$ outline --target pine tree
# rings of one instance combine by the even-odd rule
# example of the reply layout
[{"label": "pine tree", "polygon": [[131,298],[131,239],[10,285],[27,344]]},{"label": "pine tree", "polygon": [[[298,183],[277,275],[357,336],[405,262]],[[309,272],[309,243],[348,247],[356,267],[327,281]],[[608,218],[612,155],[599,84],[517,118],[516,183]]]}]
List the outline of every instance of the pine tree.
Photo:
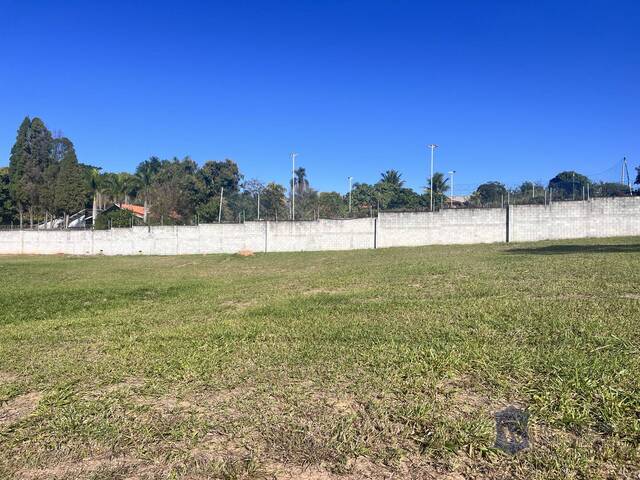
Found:
[{"label": "pine tree", "polygon": [[11,151],[10,162],[10,188],[13,199],[22,215],[25,208],[29,210],[32,227],[34,209],[38,209],[42,206],[41,200],[45,187],[45,181],[44,174],[47,169],[54,161],[52,156],[53,142],[52,136],[42,120],[38,118],[31,120],[27,116],[19,128],[16,141]]},{"label": "pine tree", "polygon": [[5,167],[0,167],[0,224],[7,224],[12,222],[16,213],[15,204],[14,204],[10,194],[10,179],[9,168]]},{"label": "pine tree", "polygon": [[25,117],[18,130],[16,140],[11,150],[9,165],[9,190],[11,198],[20,212],[20,224],[22,227],[22,213],[27,203],[27,197],[23,182],[27,160],[30,153],[28,141],[29,132],[31,125],[31,121],[29,117]]},{"label": "pine tree", "polygon": [[63,213],[65,217],[65,227],[67,223],[66,219],[69,214],[74,213],[85,207],[85,203],[89,192],[89,186],[87,183],[87,178],[83,169],[78,163],[74,147],[71,141],[66,138],[61,138],[60,142],[63,153],[55,183],[55,208],[58,213]]}]

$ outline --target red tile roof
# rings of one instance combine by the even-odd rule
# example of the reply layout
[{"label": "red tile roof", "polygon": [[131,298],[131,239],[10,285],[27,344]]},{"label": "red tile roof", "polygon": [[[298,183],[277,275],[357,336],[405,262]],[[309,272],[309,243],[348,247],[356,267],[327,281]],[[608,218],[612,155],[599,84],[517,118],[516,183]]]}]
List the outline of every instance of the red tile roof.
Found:
[{"label": "red tile roof", "polygon": [[117,205],[122,209],[125,210],[132,212],[135,215],[141,218],[145,217],[144,216],[144,207],[142,206],[130,204],[123,204],[125,203]]}]

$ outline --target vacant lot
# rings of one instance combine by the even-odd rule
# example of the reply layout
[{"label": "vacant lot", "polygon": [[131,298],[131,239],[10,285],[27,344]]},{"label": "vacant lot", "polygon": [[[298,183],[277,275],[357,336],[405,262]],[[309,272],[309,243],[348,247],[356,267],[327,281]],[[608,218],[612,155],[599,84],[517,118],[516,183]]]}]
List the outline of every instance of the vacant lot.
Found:
[{"label": "vacant lot", "polygon": [[[640,238],[510,245],[430,247],[331,253],[271,254],[252,257],[218,256],[91,258],[65,257],[0,257],[0,478],[294,478],[315,479],[406,478],[563,478],[638,478],[640,467]],[[530,448],[512,456],[495,449],[495,413],[510,405],[529,411]]]}]

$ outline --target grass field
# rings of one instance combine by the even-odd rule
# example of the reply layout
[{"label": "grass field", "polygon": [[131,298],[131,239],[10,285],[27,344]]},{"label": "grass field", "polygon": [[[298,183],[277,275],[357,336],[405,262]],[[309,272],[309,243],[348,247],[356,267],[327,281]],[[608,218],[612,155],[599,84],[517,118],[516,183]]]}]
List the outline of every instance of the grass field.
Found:
[{"label": "grass field", "polygon": [[[226,478],[357,479],[363,478],[526,479],[640,478],[640,238],[528,244],[426,247],[367,251],[235,256],[135,257],[0,257],[0,478]],[[529,411],[530,447],[512,456],[494,448],[496,412],[510,405]]]}]

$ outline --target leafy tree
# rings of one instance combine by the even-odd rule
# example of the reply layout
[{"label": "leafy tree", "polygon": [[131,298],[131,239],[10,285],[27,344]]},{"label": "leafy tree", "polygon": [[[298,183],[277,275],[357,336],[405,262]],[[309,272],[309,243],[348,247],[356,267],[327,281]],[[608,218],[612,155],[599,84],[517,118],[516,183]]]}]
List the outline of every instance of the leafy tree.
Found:
[{"label": "leafy tree", "polygon": [[381,198],[381,193],[375,186],[364,183],[354,183],[352,190],[352,209],[354,209],[358,212],[363,211],[368,211],[373,208],[378,209]]},{"label": "leafy tree", "polygon": [[243,189],[250,194],[255,197],[264,190],[265,186],[263,183],[256,179],[250,179],[243,184]]},{"label": "leafy tree", "polygon": [[487,182],[480,185],[473,194],[471,199],[472,203],[483,205],[500,205],[503,200],[506,201],[507,197],[507,190],[504,184],[496,181],[490,181],[492,182]]},{"label": "leafy tree", "polygon": [[287,214],[286,209],[286,204],[285,187],[279,184],[272,182],[270,182],[265,188],[261,195],[261,204],[265,212],[264,216],[271,219],[286,218]]},{"label": "leafy tree", "polygon": [[415,192],[411,189],[404,187],[404,182],[401,178],[401,174],[395,170],[389,170],[381,174],[381,179],[374,187],[373,198],[369,198],[369,202],[374,202],[383,209],[414,209],[420,207],[422,203],[422,198]]},{"label": "leafy tree", "polygon": [[[345,216],[347,212],[348,206],[343,197],[337,192],[320,192],[318,195],[318,212],[320,217],[329,218],[333,218]],[[353,190],[352,192],[352,209],[353,207]]]},{"label": "leafy tree", "polygon": [[617,197],[629,195],[629,186],[624,184],[613,182],[601,182],[595,184],[591,187],[593,196],[602,197]]},{"label": "leafy tree", "polygon": [[243,177],[240,173],[238,166],[233,160],[227,159],[223,162],[215,161],[207,161],[202,167],[199,172],[204,188],[203,190],[205,199],[208,199],[220,193],[220,189],[224,187],[224,192],[228,195],[238,192]]},{"label": "leafy tree", "polygon": [[192,218],[196,211],[196,207],[200,201],[200,196],[204,188],[202,181],[198,174],[197,164],[187,156],[182,160],[175,158],[171,161],[163,160],[158,171],[153,178],[153,183],[149,191],[149,198],[152,204],[151,211],[156,218],[172,219],[178,221]]},{"label": "leafy tree", "polygon": [[525,181],[513,190],[510,190],[510,201],[515,204],[519,203],[527,204],[544,203],[545,199],[544,186],[539,183],[530,181]]},{"label": "leafy tree", "polygon": [[296,195],[296,218],[302,220],[315,220],[318,207],[318,192],[315,190],[307,186],[305,190]]},{"label": "leafy tree", "polygon": [[549,188],[553,189],[553,198],[559,197],[565,199],[575,199],[581,197],[582,187],[591,186],[591,181],[585,176],[574,171],[563,171],[549,181]]},{"label": "leafy tree", "polygon": [[245,215],[251,218],[258,220],[261,218],[264,211],[261,205],[261,211],[258,213],[258,202],[259,198],[263,193],[265,186],[263,183],[256,179],[251,179],[243,183],[242,205],[237,208],[245,211]]}]

